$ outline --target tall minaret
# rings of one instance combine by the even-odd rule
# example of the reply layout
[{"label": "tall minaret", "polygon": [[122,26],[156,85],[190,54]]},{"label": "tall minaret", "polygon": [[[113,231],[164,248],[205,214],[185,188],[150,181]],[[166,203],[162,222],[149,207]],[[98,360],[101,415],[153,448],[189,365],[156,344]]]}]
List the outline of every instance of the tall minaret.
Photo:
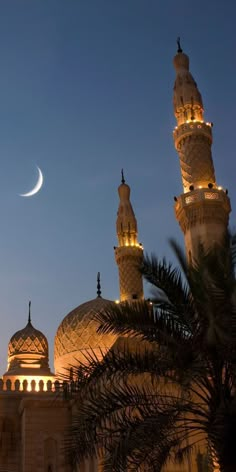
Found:
[{"label": "tall minaret", "polygon": [[130,187],[125,182],[124,175],[122,169],[122,179],[121,184],[118,189],[120,200],[117,216],[117,220],[116,225],[118,241],[118,247],[115,247],[115,256],[119,271],[120,293],[120,301],[130,301],[143,299],[143,287],[142,276],[139,270],[143,257],[143,250],[142,245],[138,243],[138,239],[137,223],[133,209],[130,200]]},{"label": "tall minaret", "polygon": [[206,248],[213,244],[221,241],[227,229],[230,210],[230,201],[227,195],[228,192],[217,185],[211,151],[212,139],[212,123],[204,122],[204,110],[201,95],[189,70],[189,57],[183,53],[178,39],[178,50],[174,60],[174,65],[176,72],[176,78],[174,86],[174,111],[177,122],[174,132],[174,140],[176,149],[179,155],[183,187],[184,193],[177,197],[175,207],[176,217],[184,234],[187,255],[190,260],[197,256],[197,250],[201,242]]}]

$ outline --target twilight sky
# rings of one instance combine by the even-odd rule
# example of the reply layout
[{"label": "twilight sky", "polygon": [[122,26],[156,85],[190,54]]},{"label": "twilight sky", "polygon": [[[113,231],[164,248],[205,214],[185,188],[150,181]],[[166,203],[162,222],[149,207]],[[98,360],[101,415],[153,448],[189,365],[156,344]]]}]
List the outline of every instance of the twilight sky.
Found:
[{"label": "twilight sky", "polygon": [[[228,188],[232,204],[231,227],[235,228],[236,194],[235,190],[236,170],[235,157],[236,59],[235,0],[200,0],[196,3],[188,0],[46,0],[12,0],[0,2],[0,177],[0,315],[1,329],[0,360],[1,374],[6,370],[7,347],[10,337],[27,323],[28,299],[32,299],[32,319],[34,326],[43,331],[49,339],[51,366],[53,358],[53,339],[59,323],[72,308],[96,296],[96,274],[101,271],[102,293],[105,298],[115,299],[119,297],[118,276],[112,247],[116,244],[115,222],[118,204],[117,187],[120,182],[120,171],[123,166],[127,183],[131,185],[131,196],[139,227],[139,238],[147,252],[155,251],[160,257],[165,255],[172,260],[172,255],[168,245],[169,236],[183,241],[173,210],[173,196],[182,193],[178,157],[173,145],[172,133],[175,123],[172,106],[172,91],[174,80],[172,59],[176,51],[176,37],[180,35],[183,49],[190,57],[190,67],[202,94],[205,108],[205,119],[214,123],[213,133],[214,137],[213,154],[218,184]],[[45,179],[44,187],[36,196],[26,199],[17,196],[33,188],[37,178],[36,164],[42,169]]]}]

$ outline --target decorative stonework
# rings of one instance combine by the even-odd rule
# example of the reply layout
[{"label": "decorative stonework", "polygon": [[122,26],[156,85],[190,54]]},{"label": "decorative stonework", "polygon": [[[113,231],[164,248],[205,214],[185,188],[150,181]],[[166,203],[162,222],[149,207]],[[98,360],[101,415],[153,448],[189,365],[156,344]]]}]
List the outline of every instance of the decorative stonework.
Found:
[{"label": "decorative stonework", "polygon": [[209,183],[215,184],[215,176],[211,150],[211,143],[205,135],[197,134],[194,133],[185,137],[179,142],[178,149],[184,191],[189,191],[189,186],[192,185],[196,186],[205,185]]},{"label": "decorative stonework", "polygon": [[178,125],[180,125],[188,120],[192,120],[203,121],[203,107],[202,98],[195,81],[189,70],[189,59],[187,55],[181,52],[177,52],[179,53],[174,57],[174,65],[176,72],[176,78],[174,88],[173,102],[175,115]]},{"label": "decorative stonework", "polygon": [[54,349],[55,367],[57,371],[57,365],[60,361],[60,357],[73,352],[74,359],[78,358],[81,351],[85,351],[91,349],[97,349],[106,350],[111,347],[115,339],[113,335],[99,334],[97,333],[98,323],[94,320],[94,316],[103,310],[108,308],[114,304],[114,302],[98,297],[79,306],[72,311],[64,318],[59,327],[56,334]]},{"label": "decorative stonework", "polygon": [[119,206],[117,214],[116,228],[119,246],[132,245],[137,245],[137,233],[138,235],[137,227],[137,223],[133,209],[130,200],[130,188],[124,181],[118,189],[120,200]]},{"label": "decorative stonework", "polygon": [[143,250],[142,245],[138,243],[138,232],[137,223],[130,199],[130,187],[125,182],[122,171],[122,182],[118,189],[119,196],[120,200],[117,215],[116,228],[119,247],[115,247],[115,257],[119,272],[120,296],[120,301],[129,301],[141,299],[143,298],[143,284],[140,269],[143,257]]},{"label": "decorative stonework", "polygon": [[198,225],[209,224],[213,222],[221,224],[226,228],[228,224],[229,214],[229,206],[223,206],[221,200],[209,200],[211,199],[200,202],[196,202],[190,203],[188,205],[176,208],[176,217],[184,234],[186,233],[186,231]]},{"label": "decorative stonework", "polygon": [[29,353],[33,353],[42,354],[48,356],[48,343],[46,338],[42,332],[34,328],[29,321],[25,328],[15,333],[12,337],[9,343],[8,348],[8,357],[18,354]]},{"label": "decorative stonework", "polygon": [[181,147],[181,141],[185,138],[193,135],[193,133],[197,136],[201,136],[203,135],[208,139],[211,144],[212,140],[212,132],[211,123],[208,123],[196,121],[192,121],[188,122],[184,122],[181,126],[176,126],[175,130],[173,131],[173,135],[175,146],[177,151],[179,151]]},{"label": "decorative stonework", "polygon": [[14,382],[18,378],[24,377],[24,379],[38,379],[41,377],[53,378],[53,375],[50,370],[49,365],[48,343],[46,338],[43,333],[32,326],[30,318],[25,328],[15,333],[10,340],[8,347],[8,366],[7,370],[3,376],[4,380],[10,379]]},{"label": "decorative stonework", "polygon": [[227,225],[230,211],[231,211],[230,201],[224,190],[219,190],[213,187],[210,191],[207,187],[202,189],[198,189],[194,191],[183,194],[177,199],[175,206],[176,217],[184,234],[189,229],[199,223],[200,224],[208,223],[214,221]]},{"label": "decorative stonework", "polygon": [[128,246],[126,247],[117,247],[115,250],[115,256],[119,271],[120,295],[121,301],[129,300],[142,299],[143,297],[143,287],[142,276],[140,271],[140,267],[142,263],[143,257],[143,251],[141,247],[134,247]]},{"label": "decorative stonework", "polygon": [[215,241],[221,241],[228,225],[229,214],[231,210],[230,203],[227,193],[217,186],[211,151],[212,137],[212,123],[205,123],[202,97],[189,70],[189,57],[180,49],[174,59],[176,74],[173,102],[177,125],[173,133],[176,149],[179,155],[183,187],[184,193],[176,199],[175,211],[176,217],[185,236],[185,241],[187,256],[194,258],[200,242],[208,247]]}]

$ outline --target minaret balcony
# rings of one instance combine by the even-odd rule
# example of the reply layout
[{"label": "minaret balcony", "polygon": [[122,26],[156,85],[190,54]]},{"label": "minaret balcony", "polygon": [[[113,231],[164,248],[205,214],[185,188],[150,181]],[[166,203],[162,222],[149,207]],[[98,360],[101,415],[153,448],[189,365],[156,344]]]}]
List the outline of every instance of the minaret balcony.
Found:
[{"label": "minaret balcony", "polygon": [[117,264],[126,261],[130,259],[142,260],[143,256],[143,248],[141,244],[136,244],[138,245],[127,245],[115,247],[115,255]]},{"label": "minaret balcony", "polygon": [[228,205],[229,199],[225,191],[221,188],[197,188],[197,189],[180,195],[177,199],[176,205],[175,206],[176,210],[178,210],[189,205],[194,203],[198,203],[206,200],[213,201],[218,201]]},{"label": "minaret balcony", "polygon": [[173,132],[173,135],[176,149],[179,150],[180,148],[180,142],[185,138],[188,136],[195,134],[196,135],[202,135],[206,136],[209,140],[211,143],[212,141],[212,124],[207,122],[203,122],[192,120],[194,121],[187,121],[183,124],[179,126],[176,126]]},{"label": "minaret balcony", "polygon": [[221,220],[227,223],[228,221],[228,216],[231,210],[230,201],[226,191],[220,187],[221,188],[198,188],[190,192],[183,194],[176,198],[175,211],[177,219],[184,233],[189,227],[205,222],[209,222],[211,220]]}]

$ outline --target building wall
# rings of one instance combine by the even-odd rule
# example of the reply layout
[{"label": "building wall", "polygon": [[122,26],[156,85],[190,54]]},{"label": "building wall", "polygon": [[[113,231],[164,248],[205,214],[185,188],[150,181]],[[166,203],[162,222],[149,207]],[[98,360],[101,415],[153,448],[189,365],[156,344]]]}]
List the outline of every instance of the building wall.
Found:
[{"label": "building wall", "polygon": [[64,448],[64,443],[65,433],[71,421],[71,412],[70,403],[63,398],[63,393],[54,391],[48,392],[28,392],[9,390],[2,390],[0,393],[0,471],[9,472],[71,472],[72,470],[66,459]]},{"label": "building wall", "polygon": [[0,471],[15,472],[20,472],[20,468],[19,464],[20,460],[21,441],[20,426],[20,421],[19,406],[20,400],[19,395],[13,393],[9,396],[7,392],[1,392],[0,397]]}]

